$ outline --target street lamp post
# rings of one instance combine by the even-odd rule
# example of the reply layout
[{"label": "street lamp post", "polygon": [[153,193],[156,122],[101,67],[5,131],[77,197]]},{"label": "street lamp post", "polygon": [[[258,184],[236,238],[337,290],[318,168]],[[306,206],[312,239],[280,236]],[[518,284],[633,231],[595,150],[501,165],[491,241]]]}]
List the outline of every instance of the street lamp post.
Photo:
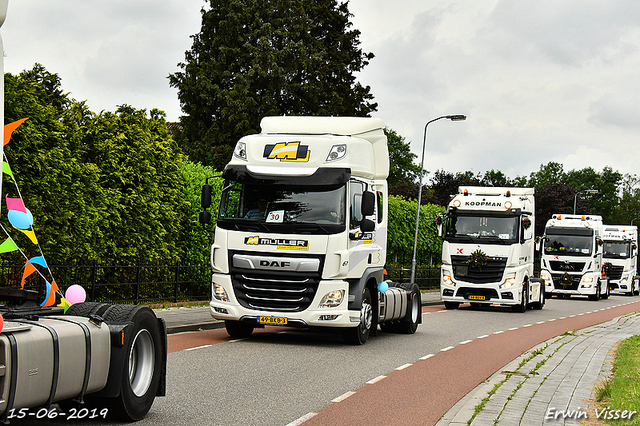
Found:
[{"label": "street lamp post", "polygon": [[576,208],[577,198],[578,194],[582,192],[590,194],[594,194],[599,193],[599,190],[584,190],[576,193],[574,197],[574,204],[573,213],[575,216],[576,212]]},{"label": "street lamp post", "polygon": [[462,121],[466,120],[466,115],[445,115],[431,120],[427,122],[424,128],[423,144],[422,149],[420,170],[419,185],[415,231],[411,272],[411,283],[416,283],[416,266],[417,244],[419,224],[422,187],[424,159],[426,144],[427,127],[430,123],[442,119],[448,119],[452,121]]}]

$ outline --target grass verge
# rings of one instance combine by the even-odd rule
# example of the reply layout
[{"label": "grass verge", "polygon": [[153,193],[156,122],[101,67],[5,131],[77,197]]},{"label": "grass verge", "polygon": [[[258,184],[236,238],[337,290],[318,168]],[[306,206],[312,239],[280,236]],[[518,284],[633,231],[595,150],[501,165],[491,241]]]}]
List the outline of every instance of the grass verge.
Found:
[{"label": "grass verge", "polygon": [[[596,412],[600,420],[604,420],[606,424],[615,425],[640,425],[640,336],[634,336],[621,342],[617,348],[610,378],[599,384],[595,391],[595,397],[600,407]],[[634,411],[637,413],[628,418],[629,413]],[[626,415],[624,419],[622,417],[626,409]],[[620,418],[615,419],[616,415]]]}]

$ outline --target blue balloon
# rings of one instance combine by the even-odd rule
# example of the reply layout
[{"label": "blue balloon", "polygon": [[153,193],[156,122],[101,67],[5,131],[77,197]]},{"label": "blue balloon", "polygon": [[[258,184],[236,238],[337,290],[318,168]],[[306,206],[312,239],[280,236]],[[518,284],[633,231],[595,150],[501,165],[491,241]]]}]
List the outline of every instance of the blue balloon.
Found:
[{"label": "blue balloon", "polygon": [[381,293],[385,293],[388,289],[388,285],[387,281],[384,281],[378,284],[378,291]]},{"label": "blue balloon", "polygon": [[8,210],[8,219],[12,226],[18,229],[25,230],[29,229],[33,224],[33,217],[30,211],[26,208],[26,213],[16,210]]}]

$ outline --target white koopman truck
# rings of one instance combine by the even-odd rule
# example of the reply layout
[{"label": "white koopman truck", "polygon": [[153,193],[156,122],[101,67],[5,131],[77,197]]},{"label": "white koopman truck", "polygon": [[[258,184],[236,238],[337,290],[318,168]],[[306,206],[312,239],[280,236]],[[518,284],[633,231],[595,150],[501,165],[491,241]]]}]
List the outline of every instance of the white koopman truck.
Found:
[{"label": "white koopman truck", "polygon": [[[211,316],[225,321],[227,332],[234,337],[247,337],[257,327],[268,325],[283,325],[295,327],[331,327],[342,330],[345,343],[363,344],[380,324],[383,331],[415,332],[421,320],[420,292],[416,284],[387,284],[383,271],[386,257],[389,156],[383,121],[373,118],[284,116],[262,118],[261,133],[243,137],[237,143],[232,158],[223,171],[224,181],[211,251],[212,285]],[[211,189],[208,178],[203,188],[201,222],[206,225],[210,220]]]},{"label": "white koopman truck", "polygon": [[636,275],[637,267],[638,243],[637,226],[621,225],[605,225],[603,240],[603,273],[608,277],[610,291],[622,293],[632,296],[640,293],[639,281]]},{"label": "white koopman truck", "polygon": [[442,253],[441,284],[441,296],[447,309],[454,309],[464,302],[479,307],[493,304],[508,305],[516,312],[525,312],[527,308],[542,309],[545,302],[542,282],[534,277],[534,239],[535,217],[534,188],[475,187],[461,187],[448,206],[444,219],[439,225],[439,233],[444,239]]},{"label": "white koopman truck", "polygon": [[603,262],[602,240],[604,229],[602,217],[597,215],[587,215],[555,214],[547,222],[542,240],[541,267],[541,277],[545,283],[545,291],[548,297],[555,295],[566,297],[573,295],[587,295],[590,300],[596,301],[601,298],[605,299],[609,297],[609,290],[608,279],[601,274]]}]

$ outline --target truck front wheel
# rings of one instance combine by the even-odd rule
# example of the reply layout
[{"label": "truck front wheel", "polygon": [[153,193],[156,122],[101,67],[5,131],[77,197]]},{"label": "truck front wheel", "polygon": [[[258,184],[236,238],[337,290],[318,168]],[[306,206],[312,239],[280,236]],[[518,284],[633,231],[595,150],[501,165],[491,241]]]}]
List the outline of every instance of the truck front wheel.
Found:
[{"label": "truck front wheel", "polygon": [[104,313],[105,321],[122,322],[133,322],[132,338],[128,342],[121,379],[121,388],[120,395],[112,399],[109,413],[126,420],[135,421],[142,419],[148,412],[155,398],[161,377],[162,355],[161,335],[157,319],[152,310],[146,307],[130,305],[114,305]]},{"label": "truck front wheel", "polygon": [[373,317],[373,312],[371,295],[369,289],[366,287],[363,293],[362,305],[360,313],[360,321],[357,327],[348,327],[343,329],[343,339],[346,344],[363,345],[368,339],[372,325]]},{"label": "truck front wheel", "polygon": [[229,336],[236,339],[239,338],[244,338],[249,337],[253,333],[254,327],[251,325],[243,322],[230,320],[225,320],[225,327]]}]

